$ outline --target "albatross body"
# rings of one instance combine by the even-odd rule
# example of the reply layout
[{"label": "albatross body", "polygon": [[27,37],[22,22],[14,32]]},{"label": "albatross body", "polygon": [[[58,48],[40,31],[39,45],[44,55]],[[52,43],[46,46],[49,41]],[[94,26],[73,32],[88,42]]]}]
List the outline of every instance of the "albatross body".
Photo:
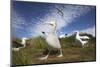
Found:
[{"label": "albatross body", "polygon": [[[46,39],[46,43],[47,42],[49,46],[50,47],[55,48],[60,50],[60,54],[56,57],[62,57],[63,56],[61,47],[58,37],[56,33],[56,25],[57,27],[56,21],[52,21],[47,24],[51,25],[51,27],[52,27],[50,32],[48,34],[45,39]],[[43,60],[47,59],[50,53],[51,49],[49,48],[49,51],[48,54],[44,57],[38,59]]]},{"label": "albatross body", "polygon": [[85,40],[85,41],[81,39],[89,39],[89,37],[87,36],[81,36],[79,35],[79,31],[76,31],[76,39],[81,42],[83,49],[84,47],[84,45],[89,41]]},{"label": "albatross body", "polygon": [[26,46],[26,42],[27,38],[23,37],[25,38],[22,38],[22,42],[21,43],[23,46],[24,49]]},{"label": "albatross body", "polygon": [[18,41],[13,41],[14,46],[13,44],[12,49],[12,50],[17,51],[19,51],[21,48],[25,48],[26,46],[26,39],[28,38],[22,38],[22,39],[21,43],[17,42]]},{"label": "albatross body", "polygon": [[56,33],[48,33],[48,35],[46,39],[46,41],[48,44],[50,46],[54,48],[61,48],[61,46],[58,38]]}]

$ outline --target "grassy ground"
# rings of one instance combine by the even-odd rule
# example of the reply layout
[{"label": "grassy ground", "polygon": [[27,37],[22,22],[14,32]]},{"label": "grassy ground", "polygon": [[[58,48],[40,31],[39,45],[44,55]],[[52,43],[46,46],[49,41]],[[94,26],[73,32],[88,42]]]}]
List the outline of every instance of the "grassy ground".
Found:
[{"label": "grassy ground", "polygon": [[[27,49],[23,49],[18,52],[13,52],[13,57],[14,61],[13,59],[13,64],[20,65],[35,64],[39,64],[54,63],[69,62],[85,61],[95,61],[96,57],[95,56],[95,49],[93,48],[71,48],[63,49],[64,57],[59,58],[55,56],[57,56],[57,54],[55,55],[50,55],[49,58],[45,61],[41,61],[37,59],[44,56],[46,56],[42,54],[43,50],[38,50],[30,51],[32,50],[27,50],[28,48]],[[17,54],[17,58],[16,56]]]},{"label": "grassy ground", "polygon": [[44,39],[43,40],[40,36],[39,38],[31,39],[30,41],[31,45],[26,47],[27,48],[23,48],[18,51],[12,51],[12,63],[15,65],[22,65],[37,64],[41,64],[56,63],[69,62],[73,62],[88,61],[95,61],[96,59],[96,49],[95,47],[90,45],[91,43],[94,44],[95,44],[95,38],[93,41],[93,37],[89,42],[88,45],[90,46],[83,48],[79,45],[80,46],[74,46],[79,44],[75,43],[74,44],[74,40],[73,37],[69,38],[63,39],[60,40],[63,51],[64,56],[60,58],[57,57],[58,53],[58,52],[51,55],[50,55],[48,59],[44,61],[42,61],[37,59],[46,55],[42,53],[44,53],[46,48],[47,48],[47,44]]}]

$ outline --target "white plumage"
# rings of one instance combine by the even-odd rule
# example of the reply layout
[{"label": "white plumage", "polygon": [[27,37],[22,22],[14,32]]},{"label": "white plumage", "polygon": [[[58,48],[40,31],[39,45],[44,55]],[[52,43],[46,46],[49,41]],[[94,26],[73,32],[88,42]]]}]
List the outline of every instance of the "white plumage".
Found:
[{"label": "white plumage", "polygon": [[46,39],[46,41],[48,44],[49,45],[54,48],[61,48],[60,42],[59,41],[57,35],[53,33],[49,33]]},{"label": "white plumage", "polygon": [[87,36],[81,36],[79,35],[79,31],[76,31],[76,39],[81,42],[83,49],[84,47],[84,45],[89,41],[85,40],[81,40],[84,39],[89,39],[89,37]]},{"label": "white plumage", "polygon": [[82,36],[79,38],[84,39],[89,39],[89,37],[87,36]]},{"label": "white plumage", "polygon": [[25,38],[22,38],[22,41],[21,43],[25,49],[26,45],[26,42],[27,38],[23,37]]},{"label": "white plumage", "polygon": [[12,48],[13,51],[19,51],[20,48]]},{"label": "white plumage", "polygon": [[[56,32],[56,27],[57,25],[55,20],[52,21],[47,24],[51,25],[52,29],[48,34],[46,37],[46,41],[50,47],[56,48],[60,50],[60,55],[56,56],[58,57],[62,57],[63,56],[61,46],[58,38]],[[50,48],[49,51],[47,55],[44,57],[38,59],[43,60],[47,59],[50,53]]]},{"label": "white plumage", "polygon": [[22,48],[25,48],[26,46],[26,42],[27,38],[22,38],[22,39],[21,43],[17,42],[18,41],[13,41],[14,46],[12,48],[13,51],[19,51],[21,47]]}]

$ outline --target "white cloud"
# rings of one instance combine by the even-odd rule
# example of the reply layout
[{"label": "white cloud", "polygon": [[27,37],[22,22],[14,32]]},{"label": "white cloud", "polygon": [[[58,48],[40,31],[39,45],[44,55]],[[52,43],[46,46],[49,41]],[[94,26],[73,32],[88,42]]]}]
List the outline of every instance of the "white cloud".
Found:
[{"label": "white cloud", "polygon": [[16,34],[23,34],[25,32],[23,26],[24,25],[26,25],[25,22],[24,18],[19,15],[15,10],[12,11],[11,24],[11,32],[12,36],[14,36],[15,38]]},{"label": "white cloud", "polygon": [[12,29],[17,29],[15,30],[20,29],[22,29],[22,26],[20,25],[22,25],[26,22],[24,20],[21,16],[20,17],[16,11],[12,11],[12,15],[11,19]]},{"label": "white cloud", "polygon": [[[52,18],[55,18],[57,21],[57,30],[61,32],[61,29],[66,26],[68,25],[77,18],[84,14],[88,12],[92,7],[87,6],[83,5],[85,6],[75,5],[62,5],[64,6],[60,5],[56,5],[54,6],[49,9],[47,14],[45,14],[45,16],[41,18],[39,17],[35,18],[37,17],[34,18],[34,16],[31,22],[33,22],[33,24],[31,23],[26,23],[25,19],[19,15],[16,11],[13,11],[12,16],[12,21],[11,19],[13,32],[20,31],[18,32],[23,33],[24,30],[22,29],[24,29],[22,25],[28,25],[28,29],[27,27],[28,30],[28,33],[31,33],[27,35],[35,36],[43,34],[41,33],[42,31],[47,32],[51,31],[50,30],[50,26],[46,25],[43,24],[46,23],[52,20]],[[61,8],[64,15],[63,17],[59,15],[57,9],[55,8],[59,8],[61,11]],[[34,22],[34,19],[39,21],[35,22]]]},{"label": "white cloud", "polygon": [[[50,29],[51,28],[46,25],[44,25],[41,23],[44,23],[48,22],[53,18],[55,18],[57,21],[57,30],[59,31],[64,27],[68,25],[78,17],[79,17],[84,14],[88,12],[91,8],[88,6],[73,5],[64,5],[64,9],[61,5],[55,5],[54,8],[51,8],[50,8],[48,13],[42,18],[37,18],[39,19],[43,21],[44,22],[39,21],[36,23],[40,23],[40,24],[38,24],[31,29],[31,32],[33,33],[30,33],[34,35],[34,32],[35,34],[36,32],[35,36],[36,35],[40,34],[42,30],[43,31],[48,32]],[[57,9],[54,9],[57,8],[59,8],[61,11],[61,8],[64,15],[62,18],[57,12]]]},{"label": "white cloud", "polygon": [[80,31],[80,32],[84,32],[92,35],[95,37],[95,26],[88,28]]}]

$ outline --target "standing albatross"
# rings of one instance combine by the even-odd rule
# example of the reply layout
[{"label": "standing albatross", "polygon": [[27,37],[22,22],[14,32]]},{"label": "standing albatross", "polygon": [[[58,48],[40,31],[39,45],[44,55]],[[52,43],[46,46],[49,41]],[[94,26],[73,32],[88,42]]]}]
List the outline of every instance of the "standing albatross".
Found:
[{"label": "standing albatross", "polygon": [[[55,20],[52,21],[46,24],[49,24],[51,26],[51,30],[48,34],[45,39],[46,39],[46,41],[48,44],[48,46],[54,48],[59,49],[60,53],[57,57],[62,57],[63,56],[61,47],[58,37],[56,33],[56,30],[57,24]],[[47,59],[51,51],[50,47],[49,49],[49,50],[48,54],[44,57],[38,59],[43,60]],[[43,33],[44,33],[44,32],[43,31]]]},{"label": "standing albatross", "polygon": [[[76,39],[81,42],[83,49],[84,47],[84,45],[88,42],[87,39],[89,39],[89,37],[87,36],[81,36],[79,35],[79,31],[74,32],[76,33]],[[82,39],[86,39],[86,40],[82,40]]]},{"label": "standing albatross", "polygon": [[12,50],[17,51],[19,51],[20,48],[25,48],[26,47],[26,43],[27,37],[26,39],[25,37],[21,39],[21,43],[16,41],[11,42],[13,43],[12,48]]},{"label": "standing albatross", "polygon": [[22,42],[21,43],[23,46],[24,49],[26,46],[26,40],[29,38],[24,38],[26,37],[22,38]]}]

